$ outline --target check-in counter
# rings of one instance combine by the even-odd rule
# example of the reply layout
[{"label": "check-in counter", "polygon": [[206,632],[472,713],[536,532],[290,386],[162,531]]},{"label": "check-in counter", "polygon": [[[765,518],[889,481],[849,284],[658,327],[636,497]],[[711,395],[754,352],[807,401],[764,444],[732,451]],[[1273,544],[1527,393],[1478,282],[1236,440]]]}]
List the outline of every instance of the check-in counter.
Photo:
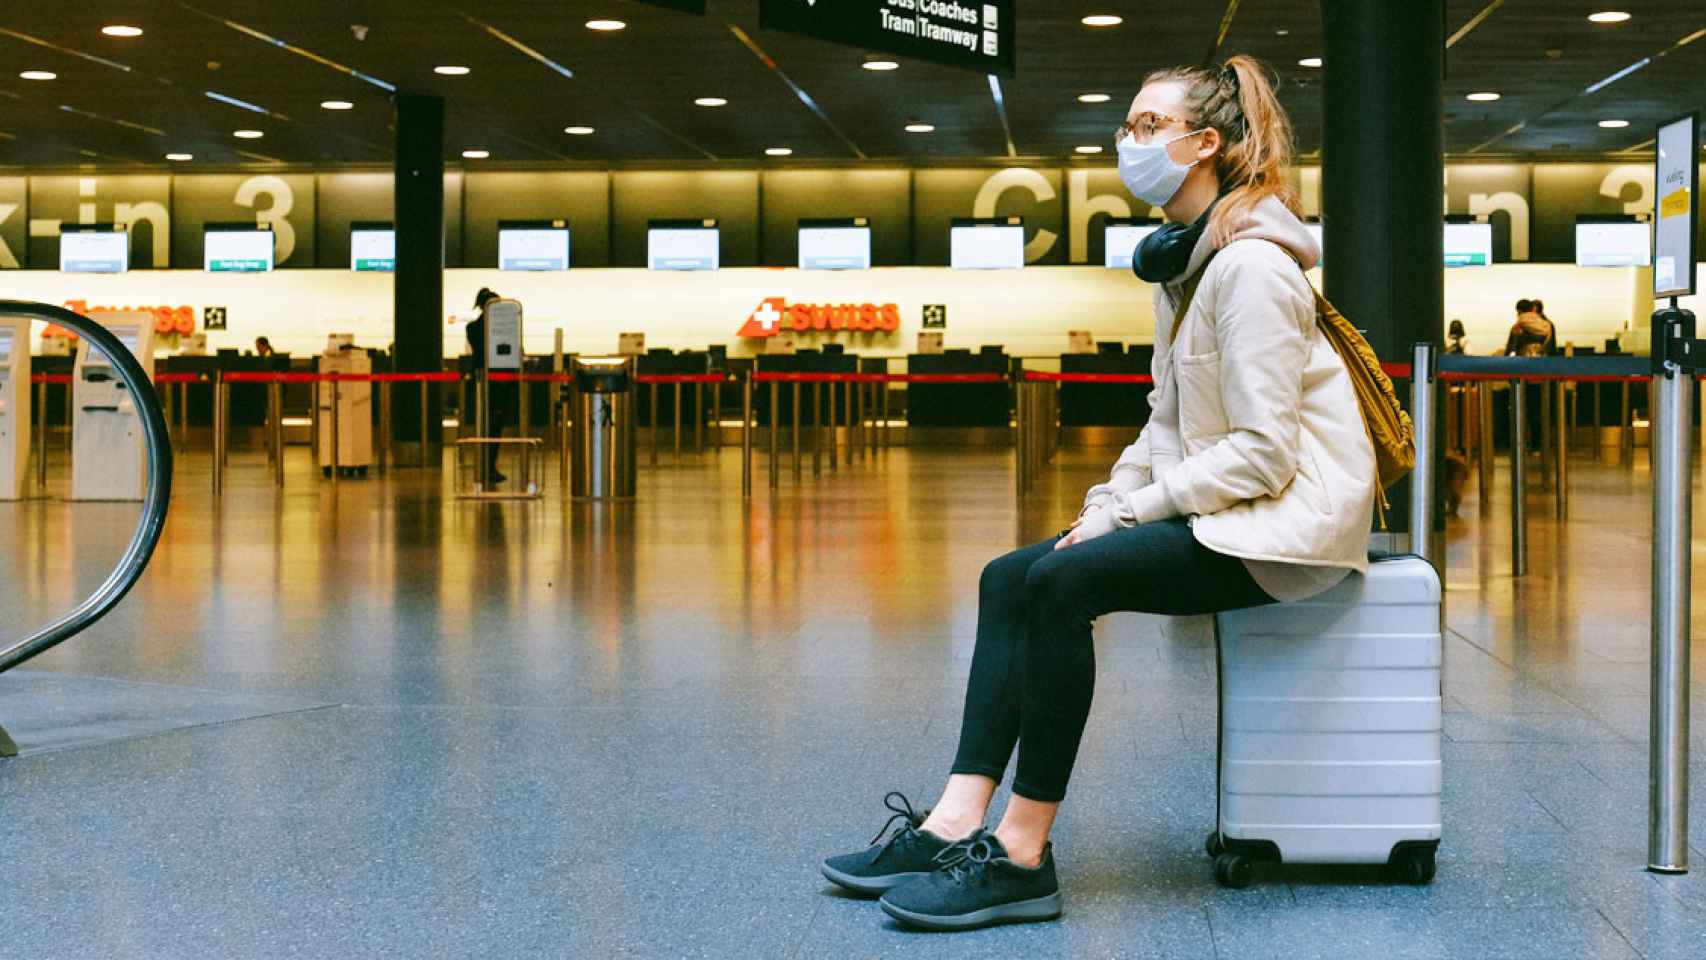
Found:
[{"label": "check-in counter", "polygon": [[[1059,393],[1059,414],[1063,442],[1072,445],[1123,445],[1131,442],[1147,421],[1149,413],[1148,399],[1152,388],[1149,384],[1062,382]],[[1151,373],[1153,346],[1135,345],[1120,349],[1114,344],[1097,353],[1063,354],[1060,358],[1060,371],[1064,373],[1147,375]]]},{"label": "check-in counter", "polygon": [[[1009,382],[984,383],[908,383],[906,391],[906,410],[909,443],[988,439],[992,442],[1010,442],[1012,392]],[[941,354],[909,354],[907,369],[908,374],[1008,374],[1011,360],[1000,347],[986,347],[976,353],[963,349],[950,349]]]}]

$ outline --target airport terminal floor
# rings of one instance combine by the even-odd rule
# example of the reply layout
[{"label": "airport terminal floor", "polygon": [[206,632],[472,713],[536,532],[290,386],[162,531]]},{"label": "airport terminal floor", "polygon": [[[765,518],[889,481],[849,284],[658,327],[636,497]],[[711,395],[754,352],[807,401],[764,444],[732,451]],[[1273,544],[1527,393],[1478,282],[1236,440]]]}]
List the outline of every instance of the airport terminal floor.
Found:
[{"label": "airport terminal floor", "polygon": [[[1066,448],[1033,495],[1016,506],[1009,449],[900,448],[743,503],[734,448],[643,469],[633,504],[459,502],[444,474],[407,469],[336,485],[316,480],[298,447],[279,493],[257,453],[234,453],[223,499],[209,503],[205,457],[184,456],[172,518],[148,577],[108,619],[0,683],[0,716],[25,752],[0,766],[0,831],[8,914],[0,955],[24,957],[865,956],[1687,958],[1706,944],[1706,871],[1665,878],[1645,872],[1650,491],[1646,465],[1573,463],[1572,520],[1559,526],[1537,487],[1531,512],[1531,574],[1511,579],[1503,489],[1489,521],[1478,518],[1474,490],[1448,531],[1444,831],[1437,881],[1423,888],[1384,883],[1375,870],[1269,867],[1244,891],[1216,886],[1201,846],[1215,819],[1215,661],[1209,645],[1164,637],[1150,617],[1115,614],[1097,624],[1098,690],[1078,769],[1055,836],[1067,906],[1062,922],[948,935],[909,932],[818,876],[819,857],[860,846],[883,819],[886,790],[930,805],[951,761],[974,633],[978,571],[994,555],[1059,529],[1112,452]],[[0,583],[0,618],[10,625],[39,624],[90,589],[116,557],[136,507],[39,500],[0,505]],[[1706,825],[1706,737],[1694,726],[1692,819]],[[1706,647],[1694,642],[1693,696],[1706,696]]]}]

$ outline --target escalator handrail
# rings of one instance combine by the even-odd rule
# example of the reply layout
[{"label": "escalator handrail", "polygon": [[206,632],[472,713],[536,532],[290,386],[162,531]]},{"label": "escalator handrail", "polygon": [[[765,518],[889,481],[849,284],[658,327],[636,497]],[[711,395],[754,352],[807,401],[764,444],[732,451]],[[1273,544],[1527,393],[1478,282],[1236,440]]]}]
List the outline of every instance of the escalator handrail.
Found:
[{"label": "escalator handrail", "polygon": [[0,649],[0,673],[6,672],[88,628],[116,606],[140,578],[160,540],[168,512],[173,469],[173,459],[163,412],[142,366],[118,338],[96,322],[64,308],[34,302],[0,299],[0,316],[37,319],[66,328],[94,346],[111,361],[129,391],[145,432],[148,481],[138,526],[118,564],[96,591],[70,612],[22,640]]}]

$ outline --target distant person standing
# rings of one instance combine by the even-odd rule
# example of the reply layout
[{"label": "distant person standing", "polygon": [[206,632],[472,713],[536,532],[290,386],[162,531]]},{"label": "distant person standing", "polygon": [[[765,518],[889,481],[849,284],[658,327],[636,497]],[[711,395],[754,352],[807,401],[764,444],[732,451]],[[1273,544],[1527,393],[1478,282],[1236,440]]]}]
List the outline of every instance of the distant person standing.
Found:
[{"label": "distant person standing", "polygon": [[1466,354],[1468,341],[1464,325],[1460,319],[1453,319],[1449,324],[1446,352],[1450,354]]},{"label": "distant person standing", "polygon": [[[491,301],[500,299],[500,295],[488,288],[482,288],[476,295],[474,304],[479,316],[466,325],[465,332],[472,356],[467,372],[477,375],[483,368],[485,361],[486,308]],[[500,437],[512,414],[514,407],[515,385],[510,383],[491,383],[488,388],[486,401],[488,405],[486,428],[489,436]],[[497,445],[489,445],[487,455],[487,465],[490,482],[501,485],[507,478],[496,469],[499,452]]]},{"label": "distant person standing", "polygon": [[272,357],[275,352],[268,338],[264,336],[256,337],[254,344],[254,351],[257,357]]},{"label": "distant person standing", "polygon": [[1554,339],[1554,327],[1538,308],[1540,302],[1524,298],[1518,301],[1515,306],[1517,317],[1509,333],[1503,354],[1509,356],[1543,356],[1547,354]]}]

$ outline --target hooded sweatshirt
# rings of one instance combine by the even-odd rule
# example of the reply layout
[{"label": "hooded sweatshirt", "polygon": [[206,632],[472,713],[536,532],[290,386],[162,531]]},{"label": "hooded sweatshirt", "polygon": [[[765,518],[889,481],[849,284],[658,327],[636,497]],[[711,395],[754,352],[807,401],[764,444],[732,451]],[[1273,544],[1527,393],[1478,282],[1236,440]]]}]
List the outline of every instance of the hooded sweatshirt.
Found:
[{"label": "hooded sweatshirt", "polygon": [[1320,249],[1302,223],[1278,200],[1260,202],[1204,271],[1193,300],[1174,337],[1174,321],[1184,282],[1215,253],[1208,233],[1199,241],[1183,274],[1155,290],[1156,333],[1150,420],[1134,443],[1123,452],[1106,481],[1087,492],[1083,516],[1108,510],[1115,524],[1129,526],[1179,516],[1189,516],[1196,540],[1214,551],[1243,559],[1259,587],[1279,601],[1300,600],[1333,586],[1351,570],[1365,571],[1376,478],[1373,450],[1345,364],[1317,326],[1314,294],[1303,271],[1319,262]]}]

